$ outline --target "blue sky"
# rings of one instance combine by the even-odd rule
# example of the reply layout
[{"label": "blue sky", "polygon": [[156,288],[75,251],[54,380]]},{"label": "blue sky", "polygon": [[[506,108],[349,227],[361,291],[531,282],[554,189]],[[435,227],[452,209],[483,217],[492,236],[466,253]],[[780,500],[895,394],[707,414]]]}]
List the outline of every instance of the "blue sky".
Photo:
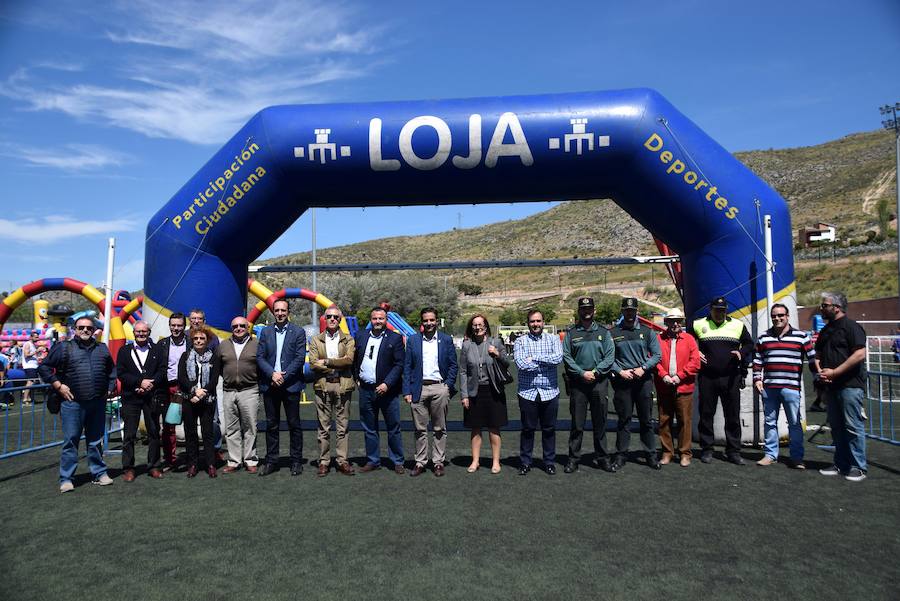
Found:
[{"label": "blue sky", "polygon": [[[480,2],[476,3],[374,2],[87,2],[7,0],[0,9],[0,180],[2,186],[0,291],[43,277],[74,277],[99,285],[104,277],[107,236],[118,238],[116,287],[141,287],[145,223],[255,111],[268,105],[484,96],[653,87],[731,151],[805,146],[880,127],[879,105],[900,101],[900,3],[895,1],[730,3],[709,0],[608,2]],[[386,236],[426,233],[520,217],[548,208],[549,202],[508,205],[322,210],[318,211],[319,248]],[[310,218],[307,213],[263,255],[272,256],[310,249]]]}]

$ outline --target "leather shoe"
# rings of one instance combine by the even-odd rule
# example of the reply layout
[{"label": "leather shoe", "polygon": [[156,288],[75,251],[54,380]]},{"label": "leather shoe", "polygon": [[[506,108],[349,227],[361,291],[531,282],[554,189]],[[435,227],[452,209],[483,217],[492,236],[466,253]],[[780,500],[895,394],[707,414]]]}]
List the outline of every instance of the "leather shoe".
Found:
[{"label": "leather shoe", "polygon": [[258,469],[258,476],[266,476],[271,474],[277,471],[278,467],[274,464],[268,463],[264,463],[262,467]]},{"label": "leather shoe", "polygon": [[163,475],[162,471],[157,468],[153,468],[149,470],[148,474],[151,478],[158,479],[162,478],[164,476]]},{"label": "leather shoe", "polygon": [[337,471],[342,474],[349,476],[355,475],[354,469],[352,467],[349,463],[339,463],[338,466]]},{"label": "leather shoe", "polygon": [[736,465],[742,466],[745,465],[745,460],[737,453],[734,453],[726,455],[727,461]]},{"label": "leather shoe", "polygon": [[713,451],[701,451],[700,461],[705,464],[711,464],[713,457]]},{"label": "leather shoe", "polygon": [[661,470],[661,464],[659,460],[657,460],[655,452],[652,452],[647,455],[647,465],[652,469],[657,470]]},{"label": "leather shoe", "polygon": [[603,458],[595,461],[594,465],[598,468],[610,473],[616,473],[616,468],[613,461],[612,463],[607,456]]},{"label": "leather shoe", "polygon": [[373,471],[380,470],[382,466],[370,463],[367,463],[359,469],[359,472],[364,473],[372,472]]},{"label": "leather shoe", "polygon": [[410,476],[413,477],[417,477],[424,473],[426,468],[422,465],[417,464],[410,472]]},{"label": "leather shoe", "polygon": [[173,463],[166,462],[163,466],[162,470],[164,473],[167,472],[174,471],[177,464]]},{"label": "leather shoe", "polygon": [[688,467],[690,466],[692,461],[692,457],[687,455],[682,455],[680,461],[680,465],[683,467]]},{"label": "leather shoe", "polygon": [[192,465],[187,468],[186,476],[189,478],[193,478],[197,475],[198,471],[198,469],[196,465]]},{"label": "leather shoe", "polygon": [[531,470],[531,466],[529,465],[523,465],[519,467],[518,475],[523,476],[527,475]]},{"label": "leather shoe", "polygon": [[553,476],[551,475],[556,475],[556,469],[555,465],[551,463],[552,464],[546,464],[544,469],[547,474]]},{"label": "leather shoe", "polygon": [[135,479],[135,474],[134,470],[130,469],[126,469],[123,474],[123,478],[122,478],[124,482],[133,482]]},{"label": "leather shoe", "polygon": [[241,466],[235,466],[227,465],[222,469],[222,473],[224,474],[228,474],[233,473],[239,470]]},{"label": "leather shoe", "polygon": [[211,478],[216,478],[217,476],[217,470],[215,466],[209,466],[207,469],[208,476]]},{"label": "leather shoe", "polygon": [[663,452],[659,462],[661,465],[665,465],[669,464],[672,460],[673,459],[673,455],[671,453]]},{"label": "leather shoe", "polygon": [[434,474],[436,477],[440,477],[444,476],[444,472],[445,473],[443,464],[439,463],[434,466],[433,470]]},{"label": "leather shoe", "polygon": [[215,458],[216,462],[224,462],[226,461],[226,457],[223,451],[218,449],[215,453]]},{"label": "leather shoe", "polygon": [[614,470],[618,472],[622,470],[626,464],[626,458],[623,452],[622,454],[617,454],[617,455],[614,461]]},{"label": "leather shoe", "polygon": [[247,465],[246,468],[247,473],[252,474],[257,474],[258,472],[258,467],[255,465]]},{"label": "leather shoe", "polygon": [[574,461],[570,461],[565,465],[564,469],[564,473],[569,474],[570,474],[578,470],[578,466],[577,462]]},{"label": "leather shoe", "polygon": [[406,471],[403,465],[398,463],[399,464],[395,464],[393,470],[394,468],[395,473],[401,475],[405,473]]},{"label": "leather shoe", "polygon": [[317,476],[322,477],[327,476],[330,470],[330,468],[328,464],[324,462],[320,462],[318,466]]},{"label": "leather shoe", "polygon": [[303,470],[303,465],[300,463],[293,463],[291,467],[291,476],[298,476],[302,474]]}]

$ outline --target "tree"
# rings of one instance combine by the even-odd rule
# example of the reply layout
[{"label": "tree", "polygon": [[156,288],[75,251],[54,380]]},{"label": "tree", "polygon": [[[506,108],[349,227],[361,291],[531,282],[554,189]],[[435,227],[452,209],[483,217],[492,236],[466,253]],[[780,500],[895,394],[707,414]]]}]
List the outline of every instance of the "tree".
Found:
[{"label": "tree", "polygon": [[890,235],[891,205],[886,197],[882,197],[876,204],[876,209],[879,231],[882,237],[887,239]]},{"label": "tree", "polygon": [[542,302],[534,306],[534,310],[540,311],[543,317],[545,323],[551,322],[557,315],[556,307],[552,303],[546,302]]},{"label": "tree", "polygon": [[501,313],[499,317],[500,324],[505,326],[524,325],[525,321],[523,312],[513,307],[506,307]]},{"label": "tree", "polygon": [[477,296],[481,294],[483,290],[482,286],[475,284],[471,284],[464,282],[462,282],[457,285],[458,291],[466,296]]}]

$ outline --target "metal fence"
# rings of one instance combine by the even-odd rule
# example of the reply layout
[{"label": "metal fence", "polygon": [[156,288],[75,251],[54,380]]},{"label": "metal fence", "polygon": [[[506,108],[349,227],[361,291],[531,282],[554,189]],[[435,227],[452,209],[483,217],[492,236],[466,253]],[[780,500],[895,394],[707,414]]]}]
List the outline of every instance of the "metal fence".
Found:
[{"label": "metal fence", "polygon": [[893,444],[900,445],[900,439],[898,439],[898,425],[895,419],[895,408],[900,402],[900,373],[881,371],[869,371],[868,376],[866,400],[866,434],[871,438]]},{"label": "metal fence", "polygon": [[[49,413],[46,402],[50,386],[45,383],[29,386],[8,386],[0,389],[0,460],[60,445],[64,442],[59,415]],[[120,404],[117,398],[107,402],[106,421],[106,430],[104,438],[104,452],[109,453],[109,435],[121,431],[123,426],[120,413]],[[26,404],[24,398],[24,391],[29,391],[30,403]]]}]

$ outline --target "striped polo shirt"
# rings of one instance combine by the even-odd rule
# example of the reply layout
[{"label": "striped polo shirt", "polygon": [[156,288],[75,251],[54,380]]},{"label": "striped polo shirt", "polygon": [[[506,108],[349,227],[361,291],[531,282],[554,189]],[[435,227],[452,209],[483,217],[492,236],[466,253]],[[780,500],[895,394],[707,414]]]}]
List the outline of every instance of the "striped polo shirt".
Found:
[{"label": "striped polo shirt", "polygon": [[786,332],[780,337],[774,334],[774,329],[769,329],[759,337],[755,349],[753,361],[753,377],[754,381],[762,380],[765,387],[774,388],[786,388],[794,390],[800,390],[803,355],[805,354],[811,370],[815,371],[815,352],[809,333],[788,326]]}]

